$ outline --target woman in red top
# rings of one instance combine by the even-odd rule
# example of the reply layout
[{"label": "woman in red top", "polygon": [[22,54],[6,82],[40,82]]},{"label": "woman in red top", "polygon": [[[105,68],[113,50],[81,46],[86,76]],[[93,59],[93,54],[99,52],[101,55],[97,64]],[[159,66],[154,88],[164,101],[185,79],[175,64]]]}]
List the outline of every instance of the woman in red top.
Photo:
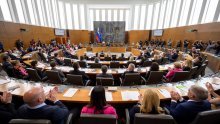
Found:
[{"label": "woman in red top", "polygon": [[174,64],[174,68],[172,69],[169,68],[169,71],[166,75],[166,77],[168,80],[169,81],[172,79],[175,73],[175,72],[179,72],[182,71],[181,64],[179,62],[175,62]]},{"label": "woman in red top", "polygon": [[83,107],[81,113],[94,114],[108,114],[115,115],[117,118],[117,114],[115,108],[108,104],[107,105],[105,94],[105,89],[101,86],[95,86],[91,93],[90,102],[89,104]]}]

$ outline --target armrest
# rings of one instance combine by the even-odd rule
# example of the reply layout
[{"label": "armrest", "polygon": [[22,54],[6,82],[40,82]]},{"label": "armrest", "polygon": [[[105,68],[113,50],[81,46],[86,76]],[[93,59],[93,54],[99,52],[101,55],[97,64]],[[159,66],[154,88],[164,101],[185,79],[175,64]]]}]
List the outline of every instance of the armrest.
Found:
[{"label": "armrest", "polygon": [[141,78],[144,82],[145,85],[146,83],[147,82],[145,78],[141,76]]},{"label": "armrest", "polygon": [[129,111],[126,107],[125,111],[126,119],[126,124],[130,124],[130,120]]},{"label": "armrest", "polygon": [[70,113],[68,116],[67,121],[66,119],[66,124],[72,124],[72,121],[73,113]]},{"label": "armrest", "polygon": [[163,107],[164,110],[166,114],[170,115],[170,111],[165,107]]},{"label": "armrest", "polygon": [[121,77],[120,77],[119,78],[121,87],[123,83],[123,81]]},{"label": "armrest", "polygon": [[87,80],[85,86],[86,86],[90,85],[91,81],[89,80]]}]

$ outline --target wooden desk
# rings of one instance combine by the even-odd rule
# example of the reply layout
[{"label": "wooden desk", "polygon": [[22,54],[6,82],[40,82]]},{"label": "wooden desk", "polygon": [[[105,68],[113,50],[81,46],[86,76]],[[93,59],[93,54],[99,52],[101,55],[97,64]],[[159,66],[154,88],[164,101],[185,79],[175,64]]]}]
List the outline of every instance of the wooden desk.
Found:
[{"label": "wooden desk", "polygon": [[[113,100],[112,101],[108,101],[108,103],[124,104],[129,103],[135,103],[138,101],[136,100],[123,100],[122,98],[121,91],[136,91],[140,93],[141,94],[143,94],[146,89],[151,89],[156,92],[159,96],[160,100],[169,100],[170,98],[169,96],[167,97],[164,96],[160,91],[164,89],[169,92],[173,90],[179,91],[182,96],[186,96],[188,91],[188,87],[195,84],[197,85],[204,86],[205,82],[209,81],[209,82],[213,79],[211,78],[202,78],[201,81],[191,81],[191,84],[187,83],[180,84],[185,87],[185,90],[181,90],[176,87],[181,85],[179,84],[175,83],[171,84],[163,84],[159,86],[155,85],[148,85],[150,86],[143,85],[131,87],[125,87],[121,86],[117,87],[117,90],[113,92],[112,93],[111,91]],[[92,87],[83,87],[79,88],[72,86],[67,86],[66,84],[66,87],[63,93],[58,93],[57,96],[59,100],[67,102],[76,103],[88,103],[90,99],[90,98],[89,94]],[[21,86],[13,91],[12,92],[13,95],[22,96],[23,96],[24,93],[31,88],[36,85],[40,86],[40,83],[36,84],[34,82],[30,83],[23,83],[27,81],[15,80],[5,84],[1,84],[0,87],[0,92],[2,92],[6,91],[9,87],[17,85]],[[69,88],[76,88],[79,90],[71,97],[65,97],[63,96],[64,94]],[[213,85],[215,89],[217,85],[214,85],[213,83]],[[219,88],[215,90],[217,90],[220,88],[218,87]],[[43,87],[48,87],[46,86],[45,86]],[[44,89],[49,89],[47,88],[46,88]]]},{"label": "wooden desk", "polygon": [[124,47],[92,47],[92,51],[93,53],[97,53],[98,51],[98,53],[103,51],[104,52],[111,52],[122,53],[126,52],[126,48]]},{"label": "wooden desk", "polygon": [[62,49],[61,49],[51,52],[51,56],[54,56],[55,53],[58,53],[58,56],[63,57],[64,56],[63,53]]},{"label": "wooden desk", "polygon": [[131,48],[131,53],[135,56],[139,56],[141,53],[143,51],[135,48]]},{"label": "wooden desk", "polygon": [[81,55],[82,56],[87,52],[86,48],[84,48],[76,50],[76,54],[78,57],[79,59]]},{"label": "wooden desk", "polygon": [[202,54],[207,56],[207,60],[209,61],[208,66],[211,70],[215,73],[219,71],[220,71],[220,57],[218,57],[210,53],[204,52],[202,52]]},{"label": "wooden desk", "polygon": [[38,53],[38,51],[34,51],[29,53],[28,53],[23,56],[22,59],[25,60],[29,60],[30,59],[35,60],[39,60]]}]

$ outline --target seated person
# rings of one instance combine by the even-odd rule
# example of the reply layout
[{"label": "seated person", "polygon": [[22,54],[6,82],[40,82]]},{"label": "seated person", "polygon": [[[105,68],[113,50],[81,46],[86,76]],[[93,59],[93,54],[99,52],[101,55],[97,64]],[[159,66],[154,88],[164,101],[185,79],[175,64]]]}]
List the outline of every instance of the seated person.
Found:
[{"label": "seated person", "polygon": [[78,62],[85,62],[86,64],[86,66],[88,66],[88,62],[87,64],[85,57],[84,59],[84,56],[80,56],[80,61]]},{"label": "seated person", "polygon": [[45,77],[46,77],[45,70],[45,68],[40,69],[38,68],[37,67],[38,61],[34,60],[31,62],[31,68],[37,70],[38,75],[42,78],[41,79]]},{"label": "seated person", "polygon": [[60,77],[62,80],[63,82],[65,80],[65,76],[63,72],[60,70],[56,68],[56,62],[54,61],[52,61],[50,62],[51,70],[56,71],[58,72]]},{"label": "seated person", "polygon": [[202,57],[199,56],[197,57],[193,60],[193,64],[194,68],[196,65],[198,68],[199,69],[202,65],[203,64],[202,61],[203,60]]},{"label": "seated person", "polygon": [[129,59],[129,61],[135,61],[134,58],[134,56],[130,56]]},{"label": "seated person", "polygon": [[13,50],[8,50],[7,53],[8,51],[8,56],[13,60],[19,60],[21,59],[17,57],[19,56],[15,56],[12,51]]},{"label": "seated person", "polygon": [[42,48],[41,50],[40,48],[38,54],[41,60],[45,62],[47,61],[47,58],[44,56]]},{"label": "seated person", "polygon": [[99,61],[100,61],[98,57],[97,56],[94,60],[95,63],[99,63]]},{"label": "seated person", "polygon": [[11,103],[12,99],[12,94],[9,92],[5,91],[4,93],[3,91],[3,95],[0,95],[0,121],[2,124],[6,124],[12,119],[16,117],[16,111],[13,103]]},{"label": "seated person", "polygon": [[191,71],[192,67],[192,60],[185,60],[182,64],[182,70],[185,71]]},{"label": "seated person", "polygon": [[[68,109],[62,102],[58,100],[56,96],[57,92],[57,87],[51,90],[50,91],[48,95],[46,96],[42,87],[38,86],[40,87],[34,87],[26,92],[24,94],[23,99],[25,104],[21,106],[18,110],[18,118],[27,119],[46,119],[50,120],[53,124],[64,124],[67,117],[69,113]],[[46,99],[47,97],[47,101]]]},{"label": "seated person", "polygon": [[150,70],[149,68],[149,72],[147,69],[146,73],[147,71],[145,78],[146,76],[146,80],[149,78],[151,70],[152,71],[159,71],[159,64],[157,62],[153,62],[151,65]]},{"label": "seated person", "polygon": [[196,53],[197,55],[196,47],[192,47],[189,53],[189,55],[194,56]]},{"label": "seated person", "polygon": [[2,67],[5,71],[9,77],[14,77],[13,65],[11,63],[11,58],[7,55],[3,55],[3,60]]},{"label": "seated person", "polygon": [[145,90],[143,97],[141,94],[139,97],[139,103],[131,108],[129,111],[130,119],[131,124],[133,124],[134,118],[136,113],[153,114],[158,114],[163,113],[163,111],[161,107],[160,106],[160,101],[159,97],[157,93],[150,89],[146,89],[148,90]]},{"label": "seated person", "polygon": [[[213,87],[212,84],[211,85],[208,81],[206,84],[206,85],[208,92],[209,92],[208,97],[209,102],[214,105],[219,105],[220,103],[220,95],[219,95],[216,93],[215,92]],[[213,95],[214,98],[212,98]]]},{"label": "seated person", "polygon": [[17,60],[16,60],[12,62],[14,74],[14,77],[21,79],[28,79],[28,74],[26,70],[22,64]]},{"label": "seated person", "polygon": [[99,56],[101,57],[104,57],[105,55],[103,51],[102,50]]},{"label": "seated person", "polygon": [[179,62],[175,62],[174,64],[174,68],[173,69],[169,68],[168,70],[170,71],[166,74],[165,78],[166,76],[166,80],[167,78],[169,82],[173,77],[175,73],[175,72],[179,72],[182,71],[181,64]]},{"label": "seated person", "polygon": [[70,71],[70,74],[78,75],[82,75],[82,77],[84,84],[89,80],[89,78],[85,73],[84,71],[80,71],[79,69],[80,67],[78,62],[74,62],[73,65],[74,70]]},{"label": "seated person", "polygon": [[102,73],[97,75],[97,77],[111,78],[113,78],[112,74],[107,74],[108,67],[106,65],[102,65],[102,68],[101,66]]},{"label": "seated person", "polygon": [[101,86],[95,86],[92,91],[91,94],[90,99],[90,103],[82,108],[81,113],[90,114],[106,114],[115,115],[117,118],[117,114],[115,108],[108,104],[107,105],[105,94],[105,89]]},{"label": "seated person", "polygon": [[123,61],[127,59],[124,57],[124,53],[121,53],[121,55],[118,59],[119,61]]},{"label": "seated person", "polygon": [[170,54],[169,58],[170,62],[175,62],[177,60],[179,52],[178,50],[173,49]]},{"label": "seated person", "polygon": [[54,55],[54,59],[57,64],[60,65],[64,65],[64,62],[59,59],[58,57],[58,53],[55,53]]},{"label": "seated person", "polygon": [[211,105],[209,101],[205,99],[209,98],[208,97],[208,91],[205,89],[201,87],[196,85],[193,85],[189,88],[188,93],[189,101],[183,99],[178,92],[171,91],[170,96],[171,94],[171,103],[168,109],[170,111],[170,115],[176,120],[178,124],[187,124],[193,121],[199,112],[208,111],[206,110],[211,110]]},{"label": "seated person", "polygon": [[125,78],[125,75],[128,73],[138,73],[134,71],[135,67],[136,66],[132,63],[131,62],[128,66],[127,70],[123,73],[122,78]]},{"label": "seated person", "polygon": [[136,58],[136,60],[144,58],[143,57],[143,53],[141,51],[140,55]]}]

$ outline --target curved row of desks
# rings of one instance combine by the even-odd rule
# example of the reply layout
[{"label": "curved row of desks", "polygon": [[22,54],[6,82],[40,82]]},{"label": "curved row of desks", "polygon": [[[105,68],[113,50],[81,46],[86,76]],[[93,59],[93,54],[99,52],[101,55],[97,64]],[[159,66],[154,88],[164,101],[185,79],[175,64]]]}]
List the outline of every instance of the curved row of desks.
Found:
[{"label": "curved row of desks", "polygon": [[[212,83],[213,86],[215,90],[216,90],[220,89],[220,79],[216,77],[215,81],[213,81],[213,77],[208,77],[195,81],[197,80],[190,80],[185,82],[179,83],[169,83],[158,85],[144,85],[129,87],[114,87],[117,89],[113,91],[109,91],[110,87],[106,88],[106,98],[109,103],[123,104],[124,103],[134,103],[138,101],[138,98],[139,94],[143,94],[145,90],[149,88],[155,91],[159,96],[160,100],[166,100],[170,99],[170,97],[169,92],[174,90],[175,91],[179,92],[182,96],[187,96],[187,93],[190,86],[196,84],[194,85],[199,85],[205,88],[205,83],[208,82]],[[57,94],[58,99],[62,101],[68,102],[79,103],[88,103],[90,99],[90,93],[92,89],[92,87],[76,87],[68,85],[61,85],[57,87],[62,91]],[[14,95],[21,96],[28,90],[32,87],[37,86],[43,86],[46,94],[50,91],[49,90],[53,88],[55,86],[50,86],[44,83],[29,82],[22,80],[6,80],[2,78],[0,78],[1,82],[0,87],[0,92],[2,92],[6,91],[12,87],[16,86],[19,87],[15,89],[10,92]],[[67,93],[71,91],[76,91],[72,93]],[[7,82],[3,84],[2,85],[3,82]]]}]

